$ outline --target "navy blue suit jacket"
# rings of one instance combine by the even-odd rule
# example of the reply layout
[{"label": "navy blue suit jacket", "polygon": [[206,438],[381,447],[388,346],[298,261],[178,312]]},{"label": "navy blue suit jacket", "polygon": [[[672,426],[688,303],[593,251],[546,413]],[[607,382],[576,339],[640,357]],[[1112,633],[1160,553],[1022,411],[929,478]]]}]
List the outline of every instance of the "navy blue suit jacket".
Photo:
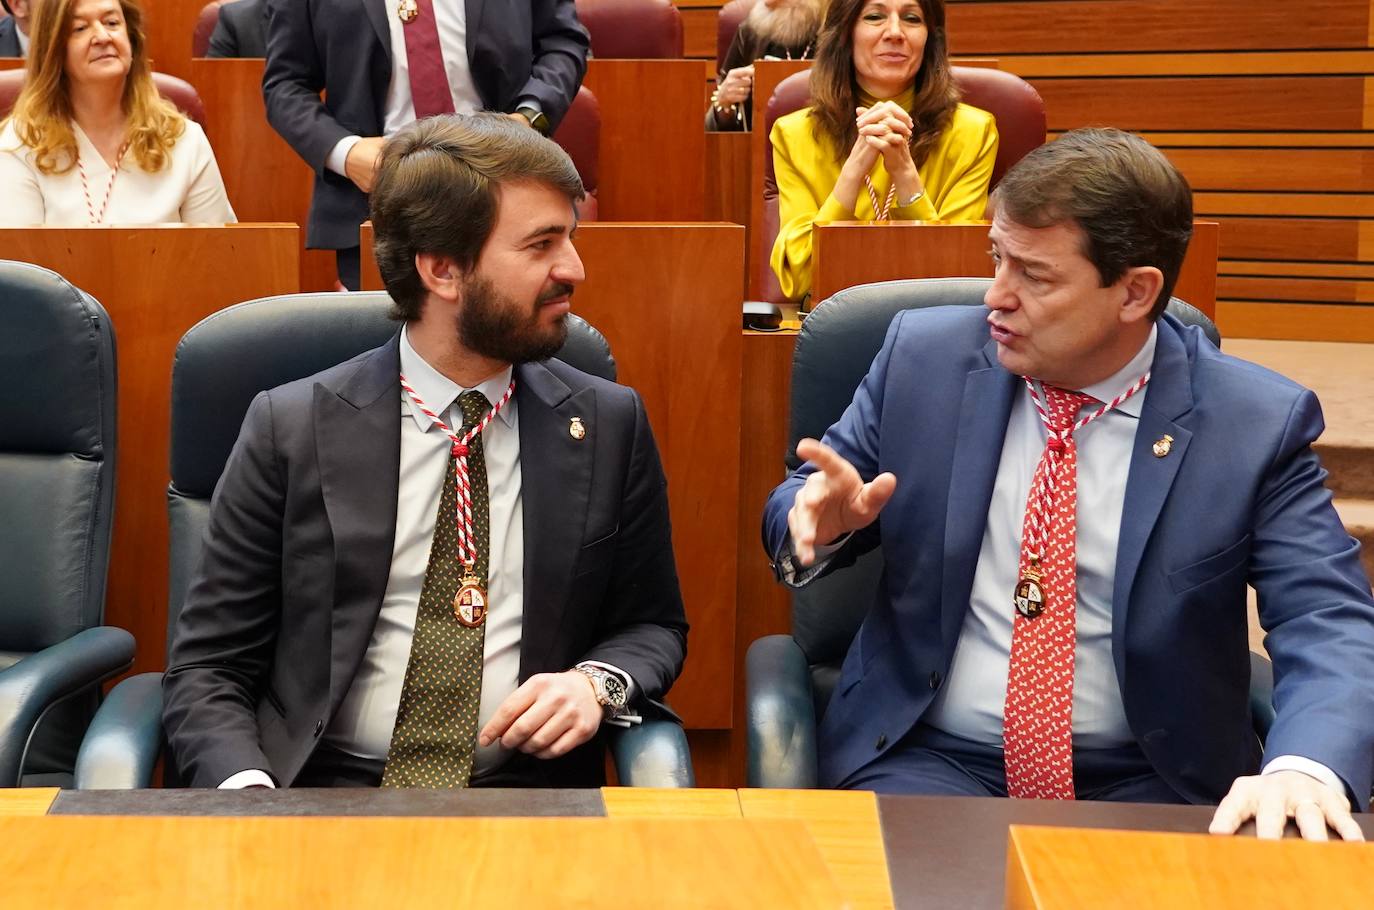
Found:
[{"label": "navy blue suit jacket", "polygon": [[0,57],[17,57],[21,56],[16,22],[7,15],[0,18]]},{"label": "navy blue suit jacket", "polygon": [[[358,226],[368,217],[367,197],[348,179],[325,169],[326,158],[339,141],[350,135],[380,136],[383,128],[385,100],[393,69],[385,0],[268,0],[267,58],[263,78],[264,99],[270,124],[317,173],[307,228],[307,244],[313,248],[339,249],[358,246]],[[560,122],[576,94],[585,71],[590,39],[577,18],[573,0],[524,0],[515,3],[492,0],[466,0],[467,54],[474,83],[487,110],[513,112],[522,97],[534,97],[553,128]]]},{"label": "navy blue suit jacket", "polygon": [[[1262,762],[1248,707],[1247,583],[1255,587],[1274,671],[1277,718],[1265,745],[1265,755],[1294,754],[1321,762],[1341,777],[1359,807],[1368,801],[1374,752],[1374,600],[1354,542],[1337,518],[1313,444],[1324,426],[1315,395],[1269,370],[1222,354],[1200,332],[1165,315],[1129,466],[1114,582],[1112,651],[1129,725],[1144,753],[1168,784],[1193,802],[1218,802],[1237,776],[1255,772]],[[849,652],[819,732],[821,784],[835,787],[902,739],[932,703],[932,673],[947,674],[965,616],[1012,401],[1024,383],[999,365],[981,307],[946,307],[900,313],[851,405],[825,438],[866,480],[889,470],[897,476],[897,490],[876,523],[853,537],[826,570],[842,567],[873,546],[882,546],[886,565],[878,596]],[[787,534],[786,515],[810,465],[775,489],[765,509],[765,541],[779,555]],[[1155,458],[1151,443],[1168,433],[1174,439],[1171,454]]]}]

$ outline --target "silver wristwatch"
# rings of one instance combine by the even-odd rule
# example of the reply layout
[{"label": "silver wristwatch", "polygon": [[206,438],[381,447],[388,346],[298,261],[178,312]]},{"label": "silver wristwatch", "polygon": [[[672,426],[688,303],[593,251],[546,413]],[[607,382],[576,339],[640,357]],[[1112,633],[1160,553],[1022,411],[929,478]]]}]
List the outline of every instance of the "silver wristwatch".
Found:
[{"label": "silver wristwatch", "polygon": [[597,702],[602,706],[604,719],[612,719],[626,713],[628,692],[624,681],[616,674],[595,666],[587,665],[578,665],[574,669],[588,677],[592,684]]}]

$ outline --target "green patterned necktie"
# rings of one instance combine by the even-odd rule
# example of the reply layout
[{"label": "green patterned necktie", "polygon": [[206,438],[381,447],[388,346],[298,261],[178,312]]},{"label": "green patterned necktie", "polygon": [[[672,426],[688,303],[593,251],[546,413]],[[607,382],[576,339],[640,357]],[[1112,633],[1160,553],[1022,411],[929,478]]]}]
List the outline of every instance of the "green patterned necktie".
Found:
[{"label": "green patterned necktie", "polygon": [[[460,788],[468,786],[475,753],[482,680],[485,622],[473,629],[461,624],[455,614],[454,603],[464,571],[458,548],[455,458],[450,455],[428,564],[422,588],[412,644],[396,720],[382,781],[382,787],[433,788]],[[472,517],[477,559],[475,571],[485,589],[488,575],[489,529],[488,490],[481,434],[468,443],[467,467],[472,499]],[[458,398],[465,425],[457,432],[460,437],[484,418],[492,405],[482,393],[473,390]]]}]

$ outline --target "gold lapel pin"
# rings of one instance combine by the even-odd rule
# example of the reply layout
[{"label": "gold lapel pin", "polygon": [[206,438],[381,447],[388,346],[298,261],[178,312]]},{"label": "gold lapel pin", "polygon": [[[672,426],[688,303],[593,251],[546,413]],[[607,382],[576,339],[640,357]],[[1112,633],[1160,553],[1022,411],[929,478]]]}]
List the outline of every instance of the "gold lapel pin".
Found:
[{"label": "gold lapel pin", "polygon": [[585,438],[587,432],[580,416],[575,416],[570,420],[569,435],[575,440],[580,441]]},{"label": "gold lapel pin", "polygon": [[1173,437],[1166,434],[1153,443],[1152,450],[1155,457],[1162,458],[1166,456],[1170,453],[1173,442]]}]

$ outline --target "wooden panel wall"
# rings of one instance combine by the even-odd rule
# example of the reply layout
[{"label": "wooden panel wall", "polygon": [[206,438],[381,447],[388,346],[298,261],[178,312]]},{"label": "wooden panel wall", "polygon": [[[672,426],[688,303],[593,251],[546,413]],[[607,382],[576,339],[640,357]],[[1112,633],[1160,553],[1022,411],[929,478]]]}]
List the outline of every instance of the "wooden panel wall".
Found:
[{"label": "wooden panel wall", "polygon": [[[1193,184],[1197,217],[1221,222],[1217,312],[1222,332],[1234,336],[1374,341],[1374,19],[1371,0],[1312,0],[1298,6],[1242,0],[948,0],[950,46],[957,56],[996,56],[1004,69],[1027,78],[1044,96],[1052,135],[1083,125],[1115,126],[1140,132],[1166,152]],[[677,0],[685,19],[688,56],[713,57],[718,0]]]}]

